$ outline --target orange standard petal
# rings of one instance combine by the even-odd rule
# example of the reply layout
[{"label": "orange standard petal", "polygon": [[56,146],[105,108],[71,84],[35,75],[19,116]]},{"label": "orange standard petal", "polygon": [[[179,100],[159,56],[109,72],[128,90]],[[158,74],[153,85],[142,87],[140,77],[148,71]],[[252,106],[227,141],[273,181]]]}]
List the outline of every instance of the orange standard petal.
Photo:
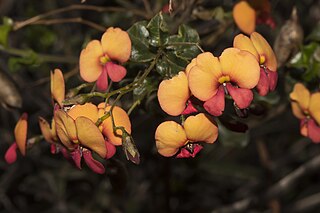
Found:
[{"label": "orange standard petal", "polygon": [[166,80],[164,80],[160,83],[158,91],[158,97],[159,103],[162,109],[168,114],[173,116],[177,116],[181,114],[184,110],[186,107],[186,103],[190,96],[187,77],[185,73],[185,72],[180,71],[177,75],[170,79]]},{"label": "orange standard petal", "polygon": [[277,71],[277,62],[276,57],[271,47],[268,42],[267,42],[263,36],[256,32],[253,32],[250,36],[250,38],[260,57],[259,62],[260,60],[260,64],[264,65],[271,71]]},{"label": "orange standard petal", "polygon": [[295,116],[296,117],[300,119],[304,119],[306,117],[304,113],[297,102],[291,102],[291,105],[292,111]]},{"label": "orange standard petal", "polygon": [[237,3],[236,3],[233,8],[233,17],[236,24],[240,30],[249,35],[250,34],[253,32],[254,32],[256,23],[256,12],[250,5],[247,1],[241,1]]},{"label": "orange standard petal", "polygon": [[[117,146],[122,144],[122,132],[119,128],[116,133],[115,135],[113,129],[112,120],[110,116],[106,119],[105,119],[101,125],[103,135],[107,137],[109,142]],[[112,112],[114,119],[115,126],[120,127],[124,127],[124,128],[127,132],[127,133],[131,134],[131,123],[128,114],[121,108],[117,106],[115,106]],[[111,110],[111,106],[107,106],[105,109],[105,103],[101,103],[98,105],[99,111],[99,117],[103,116],[105,112],[109,112]]]},{"label": "orange standard petal", "polygon": [[16,143],[22,155],[25,156],[26,152],[27,133],[28,124],[27,121],[28,117],[27,113],[23,113],[19,120],[18,121],[15,127],[14,132]]},{"label": "orange standard petal", "polygon": [[187,142],[187,137],[184,129],[181,125],[173,121],[168,121],[161,123],[157,128],[155,134],[156,146],[160,154],[166,157],[169,157],[174,155],[178,152],[179,148],[185,145],[188,141]]},{"label": "orange standard petal", "polygon": [[103,52],[107,54],[110,59],[115,60],[121,63],[123,63],[127,61],[130,57],[131,51],[131,41],[129,36],[127,32],[119,28],[115,28],[111,27],[106,30],[101,39],[102,49],[103,47]]},{"label": "orange standard petal", "polygon": [[201,113],[194,116],[189,116],[185,121],[183,125],[184,128],[188,139],[189,140],[193,142],[199,142],[214,143],[216,140],[218,136],[218,129],[217,125],[210,120],[209,119],[205,114]]},{"label": "orange standard petal", "polygon": [[98,154],[104,159],[107,155],[107,151],[104,138],[98,127],[89,119],[89,118],[81,116],[75,120],[75,124],[77,131],[77,136],[79,140],[80,144],[94,151]]},{"label": "orange standard petal", "polygon": [[93,82],[97,80],[100,75],[102,71],[103,67],[101,63],[100,58],[104,55],[102,49],[101,43],[97,40],[92,40],[94,41],[90,41],[87,45],[86,48],[81,51],[79,63],[80,75],[83,80],[87,82]]},{"label": "orange standard petal", "polygon": [[50,126],[50,125],[43,117],[39,116],[38,120],[41,132],[45,140],[50,143],[54,143],[54,141],[52,133]]},{"label": "orange standard petal", "polygon": [[320,126],[320,92],[315,92],[317,93],[313,93],[310,98],[309,112],[311,116],[312,116],[319,126]]},{"label": "orange standard petal", "polygon": [[76,118],[81,116],[89,118],[91,121],[96,122],[98,119],[98,107],[95,105],[91,103],[86,103],[82,105],[76,105],[71,108],[67,113],[71,118],[75,120]]},{"label": "orange standard petal", "polygon": [[308,113],[310,98],[310,93],[308,89],[302,84],[300,83],[296,83],[294,86],[293,90],[290,94],[290,99],[298,104],[301,109],[303,113]]},{"label": "orange standard petal", "polygon": [[52,70],[50,74],[51,80],[51,93],[54,100],[57,101],[61,108],[63,106],[62,103],[62,102],[65,98],[65,84],[63,75],[61,70],[59,69],[55,69],[52,73]]},{"label": "orange standard petal", "polygon": [[189,73],[188,80],[190,89],[192,94],[199,99],[203,101],[209,100],[213,96],[217,93],[219,85],[218,79],[222,76],[220,63],[217,57],[214,57],[211,53],[205,52],[207,53],[202,53],[198,55],[197,60],[197,65],[193,66]]},{"label": "orange standard petal", "polygon": [[187,66],[185,71],[188,78],[188,76],[190,71],[197,63],[197,59],[195,58],[193,59],[192,60]]},{"label": "orange standard petal", "polygon": [[236,48],[226,48],[222,53],[220,57],[219,57],[222,69],[223,76],[229,76],[230,80],[235,83],[241,88],[250,89],[254,88],[257,84],[259,80],[260,76],[260,67],[255,57],[250,53],[248,51],[240,50]]},{"label": "orange standard petal", "polygon": [[233,44],[234,47],[239,49],[241,50],[245,50],[251,53],[255,56],[257,61],[259,62],[260,58],[260,57],[257,51],[249,37],[246,36],[242,34],[238,34],[234,39]]}]

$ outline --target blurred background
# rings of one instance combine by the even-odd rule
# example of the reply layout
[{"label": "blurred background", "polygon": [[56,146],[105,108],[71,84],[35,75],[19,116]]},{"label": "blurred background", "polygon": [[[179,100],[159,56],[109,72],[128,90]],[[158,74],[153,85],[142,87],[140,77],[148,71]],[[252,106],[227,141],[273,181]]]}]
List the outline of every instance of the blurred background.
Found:
[{"label": "blurred background", "polygon": [[[299,134],[299,121],[292,114],[288,96],[292,83],[298,80],[307,82],[312,86],[319,85],[319,78],[306,78],[301,73],[310,72],[306,68],[290,63],[289,59],[278,71],[280,76],[277,91],[257,101],[256,107],[247,119],[240,120],[250,127],[245,133],[235,133],[221,126],[222,136],[212,145],[205,145],[203,151],[195,158],[185,159],[165,158],[158,154],[155,146],[154,133],[157,125],[168,118],[158,105],[155,93],[131,113],[133,136],[141,155],[141,164],[137,165],[127,161],[120,147],[115,157],[105,162],[106,174],[100,175],[94,173],[86,167],[81,170],[77,169],[60,154],[52,156],[49,144],[41,141],[30,149],[26,157],[20,157],[13,165],[7,165],[2,156],[0,162],[0,212],[42,212],[46,213],[125,212],[131,213],[142,212],[313,212],[320,212],[320,147]],[[39,135],[38,116],[43,116],[49,121],[52,115],[52,105],[50,93],[50,71],[58,67],[64,72],[67,88],[73,88],[82,82],[78,73],[78,57],[85,44],[92,39],[99,39],[106,28],[113,25],[128,30],[136,21],[149,20],[160,11],[166,12],[170,2],[174,6],[169,24],[174,34],[179,24],[187,24],[198,31],[203,49],[219,55],[224,48],[232,46],[233,37],[240,32],[232,18],[232,8],[236,1],[230,0],[171,0],[87,0],[82,2],[78,0],[55,1],[51,0],[0,0],[0,16],[4,19],[0,28],[0,70],[3,76],[0,90],[4,90],[8,81],[13,82],[18,101],[11,103],[6,102],[6,95],[1,95],[0,122],[0,157],[4,154],[13,141],[13,129],[22,112],[29,113],[28,138]],[[295,53],[306,49],[310,52],[319,54],[320,30],[318,26],[320,18],[320,0],[271,0],[271,16],[276,24],[274,29],[262,24],[255,28],[272,44],[279,35],[280,30],[290,18],[293,7],[297,7],[299,23],[304,32],[304,40]],[[127,76],[133,78],[140,71],[136,68],[129,71]],[[122,100],[123,107],[130,105],[131,97]],[[319,76],[320,66],[316,67],[311,70]],[[291,51],[292,47],[288,45],[281,51]]]}]

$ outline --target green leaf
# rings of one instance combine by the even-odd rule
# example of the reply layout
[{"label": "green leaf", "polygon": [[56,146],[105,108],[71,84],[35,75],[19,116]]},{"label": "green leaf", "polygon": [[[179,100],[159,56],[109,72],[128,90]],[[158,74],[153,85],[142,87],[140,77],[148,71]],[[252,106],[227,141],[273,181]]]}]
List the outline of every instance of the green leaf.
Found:
[{"label": "green leaf", "polygon": [[163,55],[162,58],[159,59],[157,64],[156,65],[156,69],[159,74],[163,77],[166,78],[170,78],[176,75],[181,71],[184,71],[188,63],[189,62],[181,59],[180,59],[172,53],[171,54],[170,52]]},{"label": "green leaf", "polygon": [[249,142],[249,131],[244,132],[246,133],[235,132],[230,130],[225,127],[219,122],[219,140],[224,146],[229,147],[237,147],[239,148],[247,146]]},{"label": "green leaf", "polygon": [[147,28],[146,29],[147,22],[145,21],[135,23],[130,29],[129,27],[128,31],[127,31],[129,35],[132,42],[132,48],[131,59],[129,60],[136,62],[147,62],[151,61],[155,58],[155,54],[151,53],[149,47],[149,40],[148,42],[149,32]]},{"label": "green leaf", "polygon": [[160,13],[159,13],[151,19],[147,26],[147,30],[148,29],[150,34],[149,37],[149,44],[155,47],[160,47],[164,45],[168,42],[169,30],[166,22],[162,13],[161,11]]},{"label": "green leaf", "polygon": [[8,64],[10,71],[15,72],[13,71],[18,71],[24,65],[35,67],[39,66],[41,64],[41,60],[38,56],[33,50],[29,50],[24,56],[25,57],[11,57],[8,62]]},{"label": "green leaf", "polygon": [[8,18],[9,17],[4,17],[3,19],[3,23],[4,24],[0,25],[0,45],[7,46],[8,37],[9,33],[12,29],[13,22],[12,19]]},{"label": "green leaf", "polygon": [[306,40],[311,41],[315,41],[320,42],[320,25],[319,23],[307,37]]},{"label": "green leaf", "polygon": [[139,87],[135,88],[133,91],[133,100],[135,101],[142,100],[146,97],[150,95],[153,91],[156,91],[159,83],[159,81],[157,78],[147,77],[142,83]]},{"label": "green leaf", "polygon": [[178,31],[178,35],[173,35],[169,37],[169,40],[167,45],[167,49],[172,50],[173,50],[174,54],[179,58],[190,61],[193,58],[197,56],[200,52],[198,45],[200,40],[199,36],[197,32],[197,31],[186,25],[181,25]]}]

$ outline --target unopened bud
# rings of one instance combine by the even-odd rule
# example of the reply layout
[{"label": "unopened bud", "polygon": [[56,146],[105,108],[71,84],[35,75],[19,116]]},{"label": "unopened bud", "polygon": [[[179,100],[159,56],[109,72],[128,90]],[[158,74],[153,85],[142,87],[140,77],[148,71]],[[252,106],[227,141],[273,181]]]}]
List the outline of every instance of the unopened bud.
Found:
[{"label": "unopened bud", "polygon": [[140,155],[133,140],[132,136],[125,132],[122,136],[122,144],[123,150],[127,158],[127,159],[136,164],[139,164],[140,162]]}]

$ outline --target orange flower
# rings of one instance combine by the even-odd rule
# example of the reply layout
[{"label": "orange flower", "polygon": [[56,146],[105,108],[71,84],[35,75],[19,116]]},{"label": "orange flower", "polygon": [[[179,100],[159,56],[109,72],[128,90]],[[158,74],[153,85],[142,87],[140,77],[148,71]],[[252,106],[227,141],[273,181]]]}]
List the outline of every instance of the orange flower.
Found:
[{"label": "orange flower", "polygon": [[237,35],[234,39],[233,46],[238,49],[245,50],[253,54],[260,65],[260,78],[257,87],[256,87],[258,92],[261,96],[265,96],[269,91],[273,91],[277,84],[278,75],[277,72],[277,61],[274,53],[272,49],[266,40],[257,32],[253,32],[250,36],[250,38],[242,34]]},{"label": "orange flower", "polygon": [[94,172],[101,174],[105,172],[104,166],[99,162],[92,158],[91,150],[97,153],[100,157],[104,158],[108,158],[108,154],[107,145],[103,136],[99,129],[95,123],[98,119],[98,108],[94,105],[90,103],[87,103],[83,105],[76,105],[68,111],[66,112],[61,109],[55,111],[54,117],[56,128],[57,135],[64,146],[71,152],[71,156],[75,163],[78,168],[81,168],[81,156],[83,156],[86,163]]},{"label": "orange flower", "polygon": [[235,4],[233,8],[233,17],[236,24],[239,28],[242,31],[247,34],[250,34],[255,31],[256,24],[260,24],[261,23],[265,24],[269,26],[273,29],[275,26],[275,24],[273,20],[270,15],[271,6],[269,0],[258,0],[260,1],[252,0],[242,0]]},{"label": "orange flower", "polygon": [[22,155],[25,156],[26,152],[27,134],[28,123],[27,122],[28,117],[27,113],[23,113],[16,125],[14,131],[15,141],[9,148],[6,152],[5,155],[5,159],[7,163],[11,164],[15,162],[17,157],[16,152],[17,149],[19,149]]},{"label": "orange flower", "polygon": [[300,119],[300,128],[302,136],[308,137],[315,143],[319,143],[320,141],[320,92],[310,94],[309,90],[301,83],[296,83],[293,90],[290,94],[292,110],[295,116]]},{"label": "orange flower", "polygon": [[87,44],[86,48],[81,51],[80,58],[80,74],[83,80],[88,82],[92,82],[97,81],[97,85],[98,89],[102,90],[106,90],[108,87],[108,75],[112,81],[117,82],[121,81],[125,77],[126,73],[126,69],[122,66],[117,64],[117,62],[122,63],[126,62],[129,58],[131,53],[131,41],[128,33],[118,28],[109,27],[106,31],[102,36],[101,41],[95,40],[92,41]]},{"label": "orange flower", "polygon": [[[103,134],[108,140],[111,143],[117,146],[122,145],[122,133],[120,129],[116,130],[116,135],[113,130],[112,120],[110,116],[108,118],[104,120],[100,126],[100,128]],[[116,105],[113,109],[112,113],[114,120],[115,126],[120,127],[124,127],[125,131],[129,134],[131,134],[131,123],[128,114],[121,108],[117,106]],[[112,106],[108,105],[106,107],[105,103],[100,103],[98,106],[98,113],[99,117],[102,117],[105,113],[110,111]]]},{"label": "orange flower", "polygon": [[183,158],[186,157],[194,157],[202,148],[197,142],[214,143],[217,138],[218,134],[218,130],[217,125],[210,120],[202,113],[194,116],[189,116],[182,125],[179,124],[173,121],[166,121],[160,124],[157,129],[155,134],[156,144],[159,153],[165,157],[169,157],[174,155],[178,153],[177,157]]},{"label": "orange flower", "polygon": [[63,75],[61,70],[59,69],[55,69],[52,73],[52,71],[50,72],[51,86],[51,94],[53,98],[59,105],[61,107],[63,106],[62,102],[65,98],[65,84]]},{"label": "orange flower", "polygon": [[188,78],[190,90],[194,96],[204,102],[204,108],[211,114],[215,116],[220,116],[224,110],[225,106],[225,94],[229,94],[233,99],[236,105],[241,109],[247,108],[250,104],[253,98],[253,94],[251,90],[258,84],[260,74],[259,69],[259,65],[253,55],[246,51],[244,51],[234,48],[229,48],[224,50],[219,58],[213,56],[211,53],[207,52],[198,55],[196,59],[196,65],[191,70]]}]

